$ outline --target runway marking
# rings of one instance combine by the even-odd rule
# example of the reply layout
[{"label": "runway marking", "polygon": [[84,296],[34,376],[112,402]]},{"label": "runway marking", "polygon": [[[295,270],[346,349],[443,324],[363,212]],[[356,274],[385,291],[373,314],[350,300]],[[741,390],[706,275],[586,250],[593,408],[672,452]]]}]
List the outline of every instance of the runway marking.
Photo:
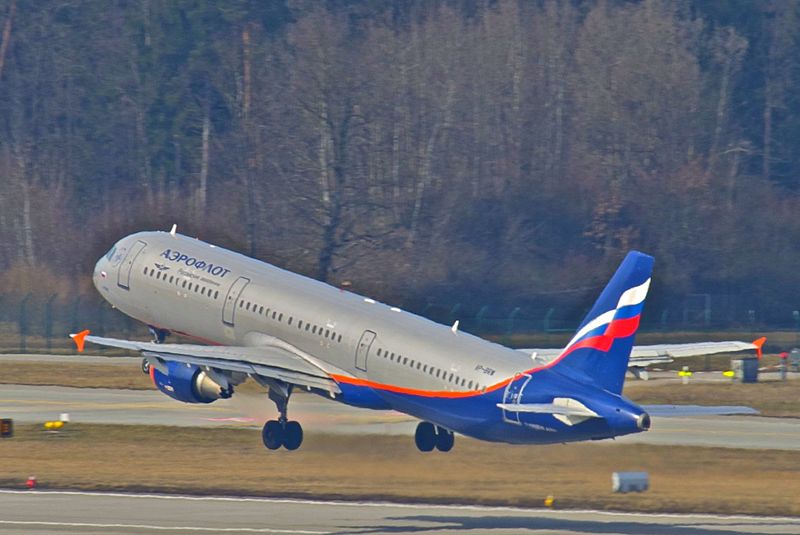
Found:
[{"label": "runway marking", "polygon": [[325,535],[332,532],[301,530],[262,528],[250,528],[246,527],[238,528],[216,528],[189,526],[162,526],[141,524],[97,523],[67,522],[27,521],[12,521],[0,520],[0,524],[9,525],[32,526],[49,526],[68,527],[91,528],[119,528],[128,529],[164,531],[189,531],[212,532],[237,533],[280,533],[304,535]]},{"label": "runway marking", "polygon": [[527,514],[542,514],[556,516],[567,516],[579,514],[588,514],[615,517],[669,518],[682,519],[693,518],[710,520],[739,520],[745,523],[752,522],[776,521],[800,525],[799,517],[730,515],[697,513],[664,513],[609,511],[585,509],[560,509],[528,508],[504,506],[457,505],[369,501],[357,501],[323,500],[288,498],[177,495],[76,491],[47,491],[0,489],[0,494],[49,495],[75,495],[79,496],[174,500],[197,501],[276,503],[329,506],[358,507],[389,507],[411,509],[418,508],[477,511],[500,511]]}]

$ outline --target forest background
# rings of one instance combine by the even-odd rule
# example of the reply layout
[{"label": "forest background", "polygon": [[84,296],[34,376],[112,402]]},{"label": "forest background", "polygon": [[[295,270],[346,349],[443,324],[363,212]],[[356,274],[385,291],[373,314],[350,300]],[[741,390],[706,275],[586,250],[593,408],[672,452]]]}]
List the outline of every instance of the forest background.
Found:
[{"label": "forest background", "polygon": [[98,300],[88,280],[95,260],[125,233],[178,225],[179,231],[428,315],[433,304],[458,313],[545,318],[549,310],[566,321],[577,321],[624,254],[633,247],[655,255],[657,264],[647,322],[675,326],[800,325],[800,85],[800,2],[778,0],[575,1],[453,0],[219,0],[1,0],[0,7],[0,291],[9,304],[27,295],[48,300]]}]

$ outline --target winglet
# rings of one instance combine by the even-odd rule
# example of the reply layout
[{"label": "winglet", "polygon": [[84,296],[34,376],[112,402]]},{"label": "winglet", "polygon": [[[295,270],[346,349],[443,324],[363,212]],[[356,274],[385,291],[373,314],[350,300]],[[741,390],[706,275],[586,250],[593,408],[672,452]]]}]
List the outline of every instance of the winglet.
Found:
[{"label": "winglet", "polygon": [[85,338],[90,334],[90,330],[86,329],[76,334],[70,334],[70,336],[76,344],[77,350],[79,352],[84,352]]},{"label": "winglet", "polygon": [[763,355],[763,346],[765,343],[767,339],[766,337],[762,337],[757,339],[752,342],[756,347],[756,353],[758,358],[761,359]]}]

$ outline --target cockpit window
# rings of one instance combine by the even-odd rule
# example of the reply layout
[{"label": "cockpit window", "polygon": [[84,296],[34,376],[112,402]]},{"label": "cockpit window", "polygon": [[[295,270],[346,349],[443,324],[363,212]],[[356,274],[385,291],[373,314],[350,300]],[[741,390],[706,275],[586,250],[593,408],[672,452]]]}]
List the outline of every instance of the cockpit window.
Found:
[{"label": "cockpit window", "polygon": [[106,259],[110,261],[113,257],[116,251],[116,246],[113,246],[105,256]]}]

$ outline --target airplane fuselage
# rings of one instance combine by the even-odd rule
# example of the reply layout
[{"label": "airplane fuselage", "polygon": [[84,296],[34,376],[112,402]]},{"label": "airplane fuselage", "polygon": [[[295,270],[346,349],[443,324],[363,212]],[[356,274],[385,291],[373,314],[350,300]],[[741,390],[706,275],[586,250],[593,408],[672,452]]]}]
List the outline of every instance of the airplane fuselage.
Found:
[{"label": "airplane fuselage", "polygon": [[[617,394],[583,383],[546,366],[536,366],[530,356],[392,307],[199,240],[163,232],[143,232],[123,238],[95,267],[94,283],[105,299],[124,313],[151,326],[199,339],[209,344],[259,347],[280,343],[282,347],[315,362],[337,381],[341,390],[333,399],[359,407],[397,410],[463,434],[486,440],[516,443],[543,443],[605,438],[640,431],[635,420],[643,411]],[[589,404],[604,417],[572,425],[550,415],[512,412],[499,408],[498,404],[551,402],[556,396],[567,397]]]}]

